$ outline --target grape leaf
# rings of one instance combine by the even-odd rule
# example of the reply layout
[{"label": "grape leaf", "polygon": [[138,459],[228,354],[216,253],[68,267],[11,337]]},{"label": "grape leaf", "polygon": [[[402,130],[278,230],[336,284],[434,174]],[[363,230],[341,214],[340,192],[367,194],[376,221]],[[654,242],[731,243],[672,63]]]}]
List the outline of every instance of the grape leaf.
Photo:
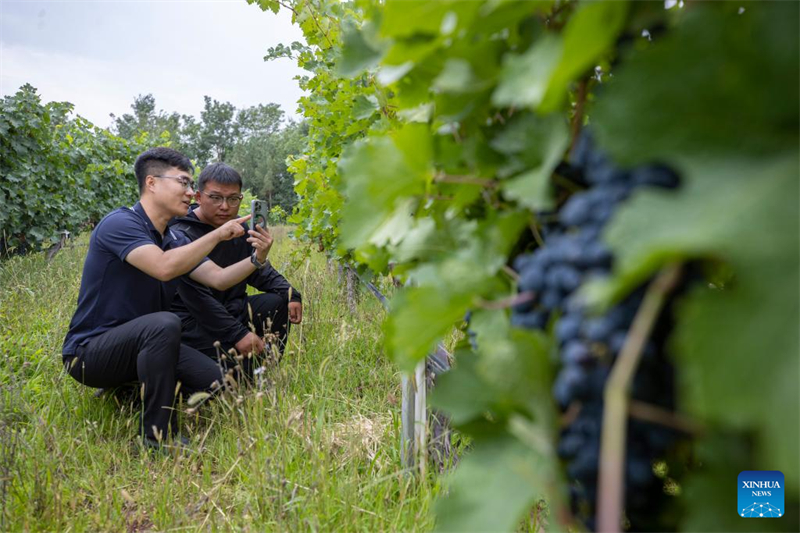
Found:
[{"label": "grape leaf", "polygon": [[376,66],[384,54],[380,47],[370,43],[365,37],[364,32],[371,29],[371,24],[365,24],[365,28],[359,28],[352,22],[343,25],[343,41],[340,58],[336,65],[338,74],[344,77],[352,77]]},{"label": "grape leaf", "polygon": [[383,22],[380,30],[383,35],[389,37],[407,37],[417,34],[425,34],[438,36],[441,30],[451,27],[451,31],[455,29],[454,25],[466,25],[474,17],[481,6],[481,2],[465,2],[458,0],[441,0],[433,3],[427,0],[386,0],[383,12]]},{"label": "grape leaf", "polygon": [[674,31],[656,40],[651,48],[633,51],[622,61],[604,95],[600,96],[592,117],[600,144],[621,164],[635,164],[657,160],[668,160],[676,154],[706,157],[714,155],[725,158],[732,153],[768,154],[798,147],[800,52],[797,41],[800,11],[798,2],[700,2],[689,11]]},{"label": "grape leaf", "polygon": [[513,531],[525,513],[533,504],[538,496],[542,496],[547,486],[545,475],[549,470],[548,464],[552,464],[553,457],[538,452],[510,434],[503,432],[475,440],[473,449],[461,461],[453,477],[448,497],[437,502],[436,509],[437,521],[436,530],[444,532],[461,531]]},{"label": "grape leaf", "polygon": [[[414,155],[409,159],[392,138],[382,136],[356,142],[346,149],[339,163],[344,185],[344,192],[348,200],[344,205],[342,211],[341,237],[343,245],[353,248],[364,242],[368,242],[372,234],[391,218],[397,216],[396,211],[402,198],[423,193],[429,174]],[[410,150],[416,146],[422,154],[431,149],[424,147],[425,136],[418,137],[414,146],[410,135],[402,135],[400,140],[411,153],[416,154]]]},{"label": "grape leaf", "polygon": [[[503,182],[502,189],[506,197],[517,201],[522,205],[535,210],[547,209],[552,206],[550,183],[550,176],[562,158],[569,143],[569,134],[566,122],[558,115],[543,117],[527,114],[509,124],[507,128],[493,139],[491,144],[494,149],[508,156],[508,163],[504,166],[509,169],[523,168],[526,170]],[[501,169],[501,174],[508,171]]]},{"label": "grape leaf", "polygon": [[472,69],[469,62],[463,59],[457,58],[453,58],[446,62],[442,71],[433,82],[433,89],[438,91],[450,93],[459,93],[476,91],[481,89],[479,82]]},{"label": "grape leaf", "polygon": [[485,412],[489,411],[494,400],[496,391],[486,385],[477,373],[476,368],[478,361],[477,356],[469,351],[461,350],[454,354],[456,364],[453,369],[437,378],[436,386],[430,397],[430,404],[435,407],[444,410],[450,418],[451,422],[457,426],[466,424],[471,421],[482,416]]},{"label": "grape leaf", "polygon": [[499,83],[492,97],[495,104],[501,106],[531,107],[545,113],[559,109],[566,98],[568,85],[592,66],[607,52],[623,27],[628,7],[627,2],[592,2],[581,5],[560,35],[547,35],[537,40],[531,48],[522,55],[510,54],[505,58]]},{"label": "grape leaf", "polygon": [[453,326],[458,320],[462,319],[472,301],[472,295],[468,293],[448,294],[438,288],[425,286],[407,288],[397,293],[391,304],[392,311],[384,325],[386,348],[401,368],[409,371],[434,348],[436,344]]},{"label": "grape leaf", "polygon": [[[739,472],[754,469],[753,464],[747,460],[753,451],[742,440],[723,433],[698,442],[696,449],[696,458],[701,466],[694,475],[687,479],[681,486],[682,498],[689,502],[702,502],[702,505],[689,505],[682,520],[681,531],[728,532],[752,532],[754,528],[752,519],[742,519],[735,511],[738,504],[738,493],[730,488],[736,486]],[[776,531],[791,532],[800,531],[798,516],[798,501],[786,493],[784,515],[779,519],[758,521],[758,531],[765,533]]]}]

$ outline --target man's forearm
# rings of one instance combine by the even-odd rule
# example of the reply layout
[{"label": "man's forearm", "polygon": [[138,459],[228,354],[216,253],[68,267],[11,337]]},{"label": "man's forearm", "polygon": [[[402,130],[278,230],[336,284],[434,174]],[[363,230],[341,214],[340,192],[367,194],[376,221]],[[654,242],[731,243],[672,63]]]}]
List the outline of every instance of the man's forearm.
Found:
[{"label": "man's forearm", "polygon": [[254,272],[255,268],[250,258],[246,258],[223,269],[209,260],[200,266],[190,274],[191,279],[197,282],[220,291],[224,291],[244,281]]},{"label": "man's forearm", "polygon": [[188,244],[164,252],[162,259],[163,261],[164,276],[168,279],[172,279],[188,272],[193,268],[197,266],[215,247],[222,239],[218,231],[212,231],[200,238]]}]

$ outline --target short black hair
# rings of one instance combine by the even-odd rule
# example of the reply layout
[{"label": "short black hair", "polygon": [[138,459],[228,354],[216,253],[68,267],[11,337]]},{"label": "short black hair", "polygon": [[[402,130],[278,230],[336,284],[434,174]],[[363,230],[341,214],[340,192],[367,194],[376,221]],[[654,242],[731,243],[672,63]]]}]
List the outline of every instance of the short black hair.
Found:
[{"label": "short black hair", "polygon": [[232,167],[222,162],[217,162],[209,165],[203,169],[199,176],[197,186],[199,191],[203,190],[208,182],[212,181],[224,185],[236,184],[241,189],[243,185],[242,179],[239,173]]},{"label": "short black hair", "polygon": [[170,148],[164,147],[155,147],[148,150],[139,155],[134,165],[134,170],[138,183],[140,195],[143,192],[145,179],[149,175],[157,175],[172,167],[174,167],[193,174],[194,168],[189,158],[180,152]]}]

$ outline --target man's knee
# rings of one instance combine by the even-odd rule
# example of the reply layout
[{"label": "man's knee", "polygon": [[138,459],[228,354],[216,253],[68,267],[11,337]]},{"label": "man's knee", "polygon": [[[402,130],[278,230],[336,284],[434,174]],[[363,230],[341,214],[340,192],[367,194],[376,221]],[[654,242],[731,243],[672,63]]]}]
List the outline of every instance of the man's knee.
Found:
[{"label": "man's knee", "polygon": [[140,379],[143,379],[142,372],[168,372],[177,366],[181,339],[181,322],[177,315],[167,312],[160,312],[149,315],[142,333],[144,342],[139,353],[139,367]]},{"label": "man's knee", "polygon": [[172,345],[173,343],[176,347],[180,344],[182,324],[180,319],[176,314],[169,312],[159,312],[148,315],[148,321],[143,333],[144,333],[147,339],[157,342],[163,342]]},{"label": "man's knee", "polygon": [[285,330],[285,326],[288,321],[288,302],[284,296],[271,293],[262,293],[249,298],[249,304],[252,310],[254,322],[257,328],[264,326],[264,331],[277,331],[278,329]]}]

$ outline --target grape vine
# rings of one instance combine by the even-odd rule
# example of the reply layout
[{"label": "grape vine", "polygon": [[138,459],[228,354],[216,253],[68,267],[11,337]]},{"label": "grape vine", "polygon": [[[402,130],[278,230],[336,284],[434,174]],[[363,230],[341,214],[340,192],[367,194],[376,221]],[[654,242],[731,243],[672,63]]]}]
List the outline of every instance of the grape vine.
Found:
[{"label": "grape vine", "polygon": [[[471,310],[469,326],[475,342],[458,345],[455,370],[443,376],[432,399],[473,442],[435,509],[440,530],[515,530],[541,496],[547,499],[556,530],[578,521],[591,528],[606,501],[614,508],[602,528],[741,530],[754,527],[734,514],[736,494],[729,480],[743,470],[781,470],[786,474],[787,515],[762,527],[797,530],[800,492],[798,426],[798,188],[798,5],[786,2],[689,2],[668,8],[657,2],[519,1],[416,1],[250,0],[265,10],[289,9],[307,42],[273,48],[266,58],[292,57],[310,73],[298,81],[308,93],[298,104],[309,125],[308,149],[291,163],[301,200],[292,217],[304,238],[376,275],[391,273],[411,282],[395,296],[385,326],[385,349],[402,368],[410,369]],[[609,380],[624,357],[638,314],[658,301],[650,329],[635,351],[632,393],[619,409],[608,409]],[[627,465],[609,473],[618,501],[596,490],[600,450],[614,440],[603,437],[610,415],[620,415],[626,435],[609,456],[625,448]],[[648,282],[674,265],[684,265],[684,280],[652,301]],[[667,519],[654,511],[658,499],[674,510]],[[664,495],[666,485],[681,489]]]},{"label": "grape vine", "polygon": [[81,116],[71,117],[72,105],[67,102],[53,102],[42,104],[35,88],[26,84],[14,94],[6,96],[0,102],[0,173],[0,231],[0,256],[39,250],[58,241],[63,229],[73,234],[97,222],[108,212],[117,207],[134,203],[138,197],[137,185],[130,179],[134,160],[147,144],[146,134],[129,142],[93,125]]}]

